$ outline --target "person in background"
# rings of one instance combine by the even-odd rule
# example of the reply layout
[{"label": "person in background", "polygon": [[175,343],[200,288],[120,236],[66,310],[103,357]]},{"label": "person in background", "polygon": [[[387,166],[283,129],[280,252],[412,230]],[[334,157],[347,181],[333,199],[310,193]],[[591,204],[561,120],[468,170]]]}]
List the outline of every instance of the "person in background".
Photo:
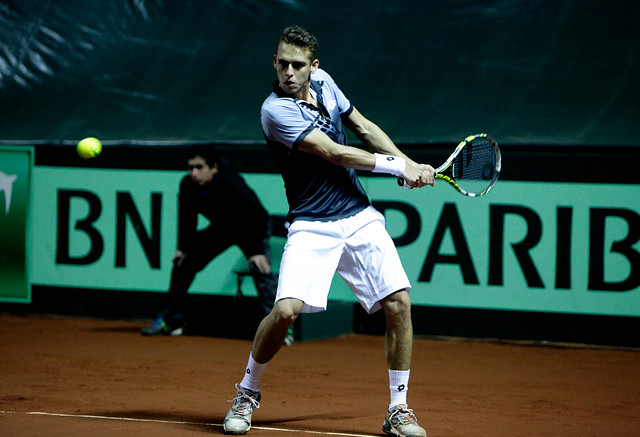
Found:
[{"label": "person in background", "polygon": [[[142,335],[181,335],[185,324],[184,311],[187,293],[197,273],[204,269],[213,259],[232,246],[237,245],[246,257],[264,315],[273,309],[277,286],[277,278],[272,269],[269,243],[270,233],[269,215],[254,192],[245,181],[225,160],[221,159],[216,149],[209,145],[197,145],[189,148],[186,155],[188,173],[180,183],[178,206],[178,235],[177,250],[174,256],[170,285],[163,310],[151,325],[142,329]],[[197,229],[199,213],[210,221],[209,227],[201,230]],[[290,329],[284,342],[291,344],[294,340]]]}]

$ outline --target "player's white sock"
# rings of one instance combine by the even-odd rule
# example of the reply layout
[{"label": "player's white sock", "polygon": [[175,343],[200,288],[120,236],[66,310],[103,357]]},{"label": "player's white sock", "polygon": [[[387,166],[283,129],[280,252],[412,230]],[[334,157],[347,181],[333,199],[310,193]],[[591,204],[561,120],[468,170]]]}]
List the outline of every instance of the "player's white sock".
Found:
[{"label": "player's white sock", "polygon": [[255,392],[259,391],[259,382],[264,371],[268,363],[261,364],[256,362],[250,354],[244,377],[240,384],[241,387],[248,389]]},{"label": "player's white sock", "polygon": [[389,382],[391,402],[390,401],[389,409],[390,409],[399,404],[407,404],[407,395],[409,378],[410,370],[402,371],[389,369]]}]

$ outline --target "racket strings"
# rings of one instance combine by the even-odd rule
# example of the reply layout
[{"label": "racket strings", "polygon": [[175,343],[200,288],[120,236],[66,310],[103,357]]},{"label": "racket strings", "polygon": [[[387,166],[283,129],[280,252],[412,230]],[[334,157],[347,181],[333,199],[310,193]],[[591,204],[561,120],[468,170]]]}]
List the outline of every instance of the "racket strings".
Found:
[{"label": "racket strings", "polygon": [[485,138],[479,138],[474,140],[465,146],[454,160],[451,167],[451,173],[454,180],[461,189],[469,193],[482,193],[492,185],[499,174],[498,153],[495,149],[493,142]]},{"label": "racket strings", "polygon": [[493,180],[497,170],[496,164],[497,156],[493,145],[490,141],[484,140],[468,144],[454,160],[452,167],[452,171],[453,177],[457,180],[465,179],[468,180]]}]

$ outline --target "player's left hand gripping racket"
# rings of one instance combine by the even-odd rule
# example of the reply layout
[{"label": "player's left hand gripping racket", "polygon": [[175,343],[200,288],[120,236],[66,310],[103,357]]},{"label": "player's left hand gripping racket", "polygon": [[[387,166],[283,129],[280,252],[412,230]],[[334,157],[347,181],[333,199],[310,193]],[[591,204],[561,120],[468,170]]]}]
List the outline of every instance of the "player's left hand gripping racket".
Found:
[{"label": "player's left hand gripping racket", "polygon": [[[498,180],[501,168],[501,155],[496,140],[484,133],[469,136],[460,143],[444,164],[437,168],[435,177],[447,182],[462,194],[471,197],[479,197],[489,192]],[[405,186],[405,180],[399,176],[398,181],[399,186]]]}]

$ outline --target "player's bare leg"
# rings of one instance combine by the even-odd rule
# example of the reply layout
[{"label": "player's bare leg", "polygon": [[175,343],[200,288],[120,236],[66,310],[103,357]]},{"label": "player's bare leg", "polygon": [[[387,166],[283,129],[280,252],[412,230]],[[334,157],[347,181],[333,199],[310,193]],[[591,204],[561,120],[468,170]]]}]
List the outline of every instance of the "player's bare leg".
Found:
[{"label": "player's bare leg", "polygon": [[409,296],[406,290],[401,290],[380,301],[385,313],[386,324],[385,343],[385,354],[389,369],[389,376],[391,396],[391,402],[388,409],[383,426],[383,431],[392,435],[408,437],[426,437],[426,431],[419,426],[412,410],[408,408],[406,400],[413,343],[413,333],[411,317],[411,304]]},{"label": "player's bare leg", "polygon": [[385,313],[386,322],[385,343],[385,355],[389,368],[393,370],[409,370],[411,361],[413,338],[413,334],[411,316],[411,304],[409,296],[406,290],[401,290],[383,299],[380,303]]},{"label": "player's bare leg", "polygon": [[288,298],[277,301],[272,310],[261,322],[255,334],[252,350],[252,355],[254,360],[259,363],[267,363],[273,358],[283,345],[288,330],[296,319],[302,307],[303,302],[297,299]]},{"label": "player's bare leg", "polygon": [[282,299],[275,304],[272,310],[261,322],[256,332],[251,354],[244,378],[240,384],[236,385],[237,395],[232,406],[226,416],[223,425],[224,433],[229,434],[246,434],[251,427],[252,412],[255,408],[259,408],[261,396],[258,384],[262,374],[267,364],[276,354],[282,346],[288,330],[297,317],[304,303],[296,299]]}]

